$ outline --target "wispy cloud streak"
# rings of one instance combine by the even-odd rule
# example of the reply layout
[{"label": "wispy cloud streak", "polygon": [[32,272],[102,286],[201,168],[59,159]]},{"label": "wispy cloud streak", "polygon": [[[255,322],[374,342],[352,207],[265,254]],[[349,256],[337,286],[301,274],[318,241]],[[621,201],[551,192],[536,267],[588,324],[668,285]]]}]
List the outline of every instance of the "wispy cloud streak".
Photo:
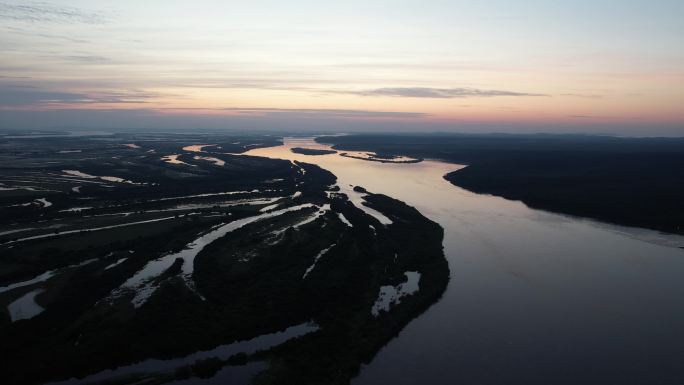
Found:
[{"label": "wispy cloud streak", "polygon": [[418,98],[461,98],[484,97],[499,97],[503,96],[524,97],[541,97],[549,95],[537,93],[528,93],[500,90],[489,90],[473,88],[439,88],[417,87],[395,87],[391,88],[380,88],[368,90],[352,91],[338,91],[336,92],[365,96],[384,96],[395,97]]},{"label": "wispy cloud streak", "polygon": [[354,118],[421,118],[426,117],[430,114],[415,112],[377,111],[352,109],[301,109],[293,108],[289,109],[285,108],[250,108],[231,107],[227,108],[215,108],[211,109],[203,108],[177,108],[157,109],[158,111],[177,112],[186,112],[195,111],[200,112],[205,111],[219,111],[234,113],[239,115],[252,116],[280,116],[315,117]]},{"label": "wispy cloud streak", "polygon": [[561,96],[565,96],[581,98],[590,99],[602,99],[604,95],[593,94],[589,94],[571,93],[567,93],[565,94],[561,94]]},{"label": "wispy cloud streak", "polygon": [[44,2],[25,2],[21,4],[15,4],[0,2],[0,19],[5,19],[30,22],[48,22],[69,24],[74,23],[97,24],[104,23],[106,19],[104,15],[97,12],[87,11],[77,8],[65,6],[59,6]]},{"label": "wispy cloud streak", "polygon": [[23,107],[45,107],[58,105],[64,107],[93,104],[119,104],[146,103],[146,100],[159,96],[151,93],[135,91],[112,91],[92,93],[61,92],[38,90],[28,86],[23,87],[17,86],[0,89],[0,108]]}]

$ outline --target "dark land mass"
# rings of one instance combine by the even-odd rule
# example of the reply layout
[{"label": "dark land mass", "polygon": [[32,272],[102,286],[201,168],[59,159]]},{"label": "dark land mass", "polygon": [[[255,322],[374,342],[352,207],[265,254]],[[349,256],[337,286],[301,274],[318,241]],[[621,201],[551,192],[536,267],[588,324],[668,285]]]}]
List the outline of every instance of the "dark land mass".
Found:
[{"label": "dark land mass", "polygon": [[445,179],[456,185],[478,193],[488,193],[523,202],[530,207],[572,215],[587,217],[622,225],[649,228],[666,232],[684,234],[684,138],[621,138],[601,136],[567,135],[436,135],[355,135],[318,138],[319,142],[334,144],[335,149],[353,151],[373,151],[379,154],[438,159],[468,166],[464,169],[445,175]]},{"label": "dark land mass", "polygon": [[314,149],[295,147],[290,150],[294,153],[313,156],[322,155],[334,154],[338,152],[331,150]]},{"label": "dark land mass", "polygon": [[347,153],[340,153],[340,156],[368,161],[378,162],[383,163],[418,163],[424,160],[421,159],[398,160],[399,156],[390,155],[386,155],[368,154],[368,157],[357,156]]},{"label": "dark land mass", "polygon": [[[334,185],[335,176],[312,164],[227,154],[217,147],[240,141],[243,150],[264,144],[264,137],[193,137],[157,134],[137,137],[0,139],[0,367],[4,384],[33,384],[84,377],[151,358],[171,359],[307,324],[317,325],[314,331],[256,351],[183,360],[170,369],[153,367],[113,373],[99,379],[111,384],[161,384],[181,379],[206,378],[231,370],[253,370],[257,384],[345,384],[405,325],[439,299],[448,284],[449,270],[442,249],[443,229],[401,201],[369,192],[365,203],[394,221],[387,227],[352,204]],[[239,220],[245,224],[208,243],[191,262],[195,270],[186,277],[184,259],[176,258],[144,282],[155,290],[137,307],[132,303],[140,288],[124,284],[150,262],[182,250],[203,235]],[[419,290],[401,298],[387,310],[371,313],[382,286],[397,286],[408,279],[407,272],[420,273]],[[14,318],[9,306],[36,289],[35,303],[44,311],[27,319]],[[218,144],[203,150],[226,163],[217,165],[181,148],[193,144]],[[175,153],[181,163],[169,163],[160,158]]]}]

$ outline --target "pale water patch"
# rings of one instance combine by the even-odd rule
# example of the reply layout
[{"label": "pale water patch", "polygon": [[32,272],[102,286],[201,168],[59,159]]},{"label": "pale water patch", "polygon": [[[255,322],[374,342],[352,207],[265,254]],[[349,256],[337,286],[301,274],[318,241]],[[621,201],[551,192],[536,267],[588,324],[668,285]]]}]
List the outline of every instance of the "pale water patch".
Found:
[{"label": "pale water patch", "polygon": [[337,213],[340,220],[349,227],[353,227],[353,224],[341,213]]},{"label": "pale water patch", "polygon": [[314,213],[309,217],[291,226],[295,229],[297,229],[303,226],[316,220],[331,210],[330,204],[325,204],[321,206],[319,210]]},{"label": "pale water patch", "polygon": [[82,178],[89,179],[98,179],[110,182],[129,184],[136,185],[146,185],[146,183],[139,183],[124,179],[119,177],[109,176],[98,176],[92,175],[76,170],[62,170],[65,176],[69,177],[69,176]]},{"label": "pale water patch", "polygon": [[376,317],[383,311],[388,312],[392,306],[399,304],[402,298],[415,293],[419,290],[419,282],[421,276],[419,272],[405,272],[405,274],[407,281],[396,286],[382,286],[380,289],[379,295],[371,310],[371,314]]},{"label": "pale water patch", "polygon": [[191,278],[194,268],[194,258],[209,244],[231,232],[252,223],[284,214],[288,212],[300,210],[306,208],[315,207],[312,203],[300,205],[236,220],[226,224],[216,226],[212,230],[196,239],[179,252],[166,255],[150,262],[141,270],[131,277],[119,288],[112,292],[110,297],[116,298],[132,290],[136,291],[132,303],[136,308],[141,306],[158,289],[154,279],[172,266],[177,258],[183,259],[182,270],[181,274],[187,286],[194,290],[194,283]]},{"label": "pale water patch", "polygon": [[71,265],[58,269],[50,270],[43,273],[35,277],[28,280],[14,283],[4,287],[0,287],[0,293],[2,293],[18,288],[32,285],[37,283],[44,282],[51,278],[60,271],[66,269],[80,267],[93,262],[98,259],[90,259],[83,262],[77,264]]},{"label": "pale water patch", "polygon": [[222,160],[215,157],[214,157],[194,156],[193,159],[198,160],[203,160],[208,161],[214,163],[214,165],[219,166],[225,166],[225,161]]},{"label": "pale water patch", "polygon": [[14,283],[4,287],[0,287],[0,293],[2,293],[21,287],[32,285],[36,283],[42,282],[46,281],[52,277],[56,274],[58,270],[49,270],[31,279],[24,281]]},{"label": "pale water patch", "polygon": [[367,214],[372,216],[378,220],[381,224],[386,226],[391,224],[394,222],[383,214],[377,210],[370,207],[364,204],[366,202],[364,198],[369,194],[358,192],[353,190],[353,187],[344,185],[340,187],[341,192],[345,194],[348,198],[350,202],[363,211]]},{"label": "pale water patch", "polygon": [[35,206],[39,206],[42,208],[46,208],[52,206],[52,203],[50,202],[45,198],[39,198],[27,203],[17,204],[6,206],[4,207],[22,207]]},{"label": "pale water patch", "polygon": [[98,177],[88,174],[87,174],[77,170],[62,170],[63,173],[67,176],[73,176],[88,179],[95,179]]},{"label": "pale water patch", "polygon": [[318,211],[315,212],[298,222],[292,225],[286,227],[280,230],[273,231],[271,235],[279,236],[283,233],[289,228],[293,228],[293,229],[297,230],[301,227],[316,220],[322,216],[329,211],[331,211],[330,204],[325,204],[320,207]]},{"label": "pale water patch", "polygon": [[3,184],[3,186],[0,186],[0,191],[6,191],[23,190],[35,192],[41,191],[44,192],[60,192],[59,190],[49,189],[44,188],[36,186],[28,186],[24,185],[20,186],[7,186]]},{"label": "pale water patch", "polygon": [[45,198],[38,198],[40,199],[36,199],[35,201],[42,205],[43,208],[46,208],[52,206],[52,203],[50,202]]},{"label": "pale water patch", "polygon": [[17,229],[4,231],[0,232],[0,236],[2,236],[20,232],[22,232],[35,229],[36,228],[20,228],[22,229]]},{"label": "pale water patch", "polygon": [[203,148],[208,147],[216,146],[216,144],[196,144],[198,145],[193,145],[182,147],[183,151],[194,152],[204,152]]},{"label": "pale water patch", "polygon": [[35,201],[33,201],[29,202],[20,204],[16,204],[8,206],[4,206],[7,207],[27,207],[35,204]]},{"label": "pale water patch", "polygon": [[182,154],[174,154],[170,155],[166,155],[160,158],[166,163],[179,165],[181,164],[184,165],[193,166],[194,168],[194,165],[189,164],[178,159],[178,157]]},{"label": "pale water patch", "polygon": [[105,267],[104,270],[108,270],[117,266],[124,262],[129,258],[126,257],[118,259],[116,262],[115,262]]},{"label": "pale water patch", "polygon": [[[233,191],[214,193],[210,193],[190,195],[173,197],[169,197],[157,199],[149,200],[149,202],[163,201],[184,199],[199,198],[221,196],[230,195],[257,193],[261,190],[256,189],[249,191]],[[270,191],[274,191],[272,190],[267,190],[264,192]]]},{"label": "pale water patch", "polygon": [[8,305],[7,308],[11,318],[11,322],[15,322],[19,320],[30,319],[36,316],[45,310],[35,302],[35,297],[45,291],[42,289],[36,289],[24,295]]},{"label": "pale water patch", "polygon": [[266,180],[262,183],[270,184],[280,182],[285,180],[282,178],[275,178],[273,179]]},{"label": "pale water patch", "polygon": [[89,210],[94,208],[91,206],[85,206],[83,207],[75,207],[67,209],[59,210],[59,212],[80,212],[84,210]]},{"label": "pale water patch", "polygon": [[296,161],[292,160],[291,162],[293,166],[297,168],[299,173],[302,173],[300,174],[304,175],[306,174],[306,170],[301,166],[294,162]]},{"label": "pale water patch", "polygon": [[106,380],[121,376],[136,374],[171,371],[179,367],[192,364],[199,360],[211,358],[218,358],[225,361],[232,356],[239,353],[252,354],[258,351],[265,350],[275,347],[295,338],[318,331],[320,327],[313,323],[303,323],[278,332],[266,334],[247,340],[235,342],[227,345],[222,345],[210,350],[197,352],[184,357],[166,360],[150,359],[134,364],[100,372],[81,379],[74,378],[63,381],[50,383],[49,385],[68,385],[87,384]]},{"label": "pale water patch", "polygon": [[261,212],[265,212],[270,211],[280,206],[279,202],[278,204],[274,204],[270,205],[264,207],[259,210]]},{"label": "pale water patch", "polygon": [[[98,231],[117,228],[124,227],[141,224],[157,222],[167,220],[173,219],[176,217],[163,217],[165,218],[160,218],[148,220],[132,222],[114,225],[100,227],[96,228],[92,228],[72,230],[64,231],[57,233],[51,233],[27,237],[14,240],[4,243],[7,244],[11,244],[24,241],[41,239],[54,237],[72,234],[82,232],[87,232]],[[114,214],[106,214],[109,215],[118,215],[122,213],[116,213]]]},{"label": "pale water patch", "polygon": [[119,183],[134,183],[119,177],[107,176],[101,176],[100,179],[107,181]]},{"label": "pale water patch", "polygon": [[[217,207],[220,208],[231,207],[244,205],[255,206],[273,203],[283,198],[281,197],[275,197],[271,198],[242,199],[234,200],[204,203],[195,203],[179,204],[169,208],[156,210],[146,210],[147,213],[160,212],[166,212],[187,210],[194,209],[204,209]],[[269,211],[261,209],[260,211]],[[268,207],[274,206],[272,205]]]},{"label": "pale water patch", "polygon": [[302,279],[306,279],[307,277],[315,267],[321,257],[324,255],[335,246],[336,246],[336,243],[334,243],[330,246],[322,250],[316,255],[312,264],[306,270],[302,277]]}]

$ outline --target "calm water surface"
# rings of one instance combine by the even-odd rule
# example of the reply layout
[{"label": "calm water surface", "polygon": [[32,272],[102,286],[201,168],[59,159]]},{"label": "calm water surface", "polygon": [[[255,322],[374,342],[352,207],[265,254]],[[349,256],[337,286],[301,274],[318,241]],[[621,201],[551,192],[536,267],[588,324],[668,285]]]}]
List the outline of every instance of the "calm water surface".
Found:
[{"label": "calm water surface", "polygon": [[442,226],[445,231],[444,247],[451,271],[451,280],[443,299],[412,322],[373,359],[353,382],[358,385],[387,383],[400,384],[684,384],[684,249],[658,244],[684,245],[683,237],[662,235],[651,231],[618,227],[529,209],[521,203],[469,192],[448,183],[441,176],[464,166],[432,161],[410,164],[388,164],[345,158],[338,155],[309,156],[291,153],[290,147],[329,148],[310,139],[287,138],[283,146],[251,150],[246,154],[303,161],[317,164],[335,174],[344,191],[354,184],[402,200]]}]

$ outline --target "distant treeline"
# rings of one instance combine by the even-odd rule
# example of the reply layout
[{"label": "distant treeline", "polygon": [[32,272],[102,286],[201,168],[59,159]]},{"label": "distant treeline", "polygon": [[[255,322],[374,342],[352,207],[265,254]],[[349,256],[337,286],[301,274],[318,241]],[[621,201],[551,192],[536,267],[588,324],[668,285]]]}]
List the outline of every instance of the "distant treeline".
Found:
[{"label": "distant treeline", "polygon": [[488,193],[523,202],[531,207],[573,215],[588,217],[623,225],[643,227],[669,232],[684,234],[684,138],[624,138],[582,135],[427,135],[357,135],[319,138],[321,142],[332,143],[338,150],[374,151],[380,154],[439,159],[449,162],[467,164],[468,168],[445,175],[445,179],[459,186],[478,193]]}]

